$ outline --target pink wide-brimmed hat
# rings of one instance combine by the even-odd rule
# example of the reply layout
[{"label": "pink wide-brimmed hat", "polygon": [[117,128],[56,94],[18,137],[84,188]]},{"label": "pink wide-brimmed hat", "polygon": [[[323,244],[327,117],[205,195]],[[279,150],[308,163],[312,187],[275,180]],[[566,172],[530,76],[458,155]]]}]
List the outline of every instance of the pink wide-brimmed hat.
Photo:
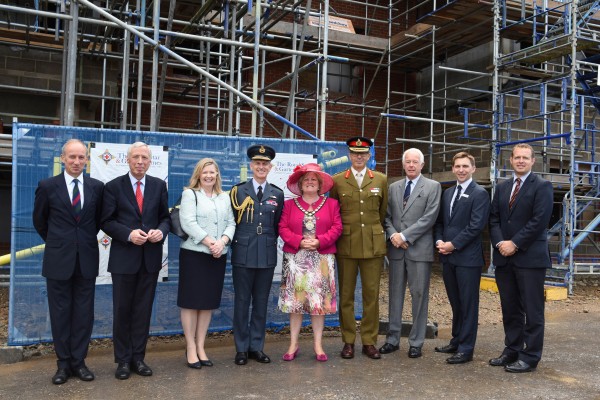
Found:
[{"label": "pink wide-brimmed hat", "polygon": [[333,186],[333,180],[331,176],[325,172],[321,170],[320,165],[313,163],[307,163],[309,164],[299,165],[295,167],[293,173],[289,177],[287,182],[287,186],[290,191],[298,196],[302,195],[300,188],[298,184],[300,177],[304,175],[309,172],[313,172],[321,177],[322,184],[318,194],[324,194],[331,190]]}]

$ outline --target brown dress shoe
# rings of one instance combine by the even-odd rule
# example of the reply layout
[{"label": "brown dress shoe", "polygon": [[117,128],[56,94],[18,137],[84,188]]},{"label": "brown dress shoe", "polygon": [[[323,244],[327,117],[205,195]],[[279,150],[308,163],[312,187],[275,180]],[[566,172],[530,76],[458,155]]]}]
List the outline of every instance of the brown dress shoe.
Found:
[{"label": "brown dress shoe", "polygon": [[341,357],[345,359],[350,359],[354,358],[354,344],[351,344],[345,343],[343,348],[341,352]]},{"label": "brown dress shoe", "polygon": [[374,359],[380,359],[381,357],[380,353],[374,345],[363,345],[362,352],[364,354],[368,356],[369,358]]}]

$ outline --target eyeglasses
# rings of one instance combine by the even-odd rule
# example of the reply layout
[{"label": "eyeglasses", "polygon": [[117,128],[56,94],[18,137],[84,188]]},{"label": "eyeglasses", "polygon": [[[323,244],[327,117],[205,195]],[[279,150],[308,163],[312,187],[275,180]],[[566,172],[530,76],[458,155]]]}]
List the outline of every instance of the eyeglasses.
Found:
[{"label": "eyeglasses", "polygon": [[356,157],[366,157],[370,156],[370,153],[366,152],[362,153],[357,153],[351,152],[350,155]]}]

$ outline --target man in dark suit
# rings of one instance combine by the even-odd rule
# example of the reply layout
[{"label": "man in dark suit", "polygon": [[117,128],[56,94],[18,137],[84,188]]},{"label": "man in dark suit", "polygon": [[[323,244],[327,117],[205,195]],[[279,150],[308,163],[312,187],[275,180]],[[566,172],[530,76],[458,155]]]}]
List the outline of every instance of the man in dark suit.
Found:
[{"label": "man in dark suit", "polygon": [[[269,363],[270,359],[263,351],[264,345],[268,300],[277,259],[278,226],[284,204],[284,193],[280,188],[267,182],[267,176],[272,167],[271,161],[276,154],[273,148],[263,145],[255,145],[247,148],[247,155],[250,159],[250,168],[254,174],[252,179],[234,186],[231,190],[230,195],[236,221],[236,231],[231,245],[232,251],[231,261],[233,283],[235,292],[233,329],[236,348],[235,364],[244,366],[250,358],[262,363]],[[249,310],[252,304],[252,312],[251,317]]]},{"label": "man in dark suit", "polygon": [[50,321],[57,361],[58,369],[51,381],[55,384],[65,383],[72,374],[84,381],[92,381],[95,375],[86,367],[85,360],[93,327],[94,315],[95,280],[99,270],[99,254],[97,236],[100,226],[100,216],[104,183],[83,174],[88,160],[86,145],[77,139],[71,139],[62,146],[61,161],[65,167],[65,173],[40,181],[36,190],[34,207],[32,216],[34,227],[45,242],[42,275],[46,278]]},{"label": "man in dark suit", "polygon": [[553,191],[552,184],[531,172],[535,161],[533,148],[527,144],[516,144],[512,151],[510,162],[514,172],[512,178],[498,184],[492,202],[489,222],[491,242],[494,247],[493,262],[496,268],[495,274],[500,296],[505,336],[505,348],[500,356],[489,361],[491,366],[503,366],[507,372],[528,372],[535,369],[541,358],[544,338],[544,285],[546,268],[551,267],[547,238],[547,228],[551,217],[553,201]]},{"label": "man in dark suit", "polygon": [[389,327],[386,338],[386,342],[379,350],[383,355],[399,350],[404,299],[407,284],[411,293],[413,323],[408,339],[409,345],[408,358],[421,358],[427,325],[429,292],[431,270],[434,257],[433,247],[433,230],[439,211],[442,191],[439,183],[423,176],[421,172],[424,165],[424,155],[419,149],[411,148],[405,151],[402,157],[403,167],[407,177],[390,184],[385,226],[388,239],[389,279]]},{"label": "man in dark suit", "polygon": [[131,369],[138,374],[144,376],[152,376],[152,370],[144,361],[152,309],[159,272],[162,266],[163,243],[170,229],[167,186],[163,180],[146,174],[152,159],[150,148],[145,143],[137,142],[128,147],[127,158],[130,172],[107,183],[105,187],[101,226],[104,232],[112,238],[108,267],[108,271],[112,274],[113,290],[113,337],[115,360],[118,365],[114,376],[118,379],[129,379]]},{"label": "man in dark suit", "polygon": [[472,176],[476,169],[474,157],[467,152],[459,152],[453,158],[452,171],[457,179],[456,185],[446,190],[442,197],[441,208],[435,227],[435,241],[443,267],[443,279],[453,314],[452,323],[452,338],[448,345],[434,348],[436,352],[447,353],[456,353],[445,360],[450,364],[459,364],[472,361],[478,326],[479,292],[481,272],[484,262],[481,234],[488,221],[490,205],[489,194],[473,180]]}]

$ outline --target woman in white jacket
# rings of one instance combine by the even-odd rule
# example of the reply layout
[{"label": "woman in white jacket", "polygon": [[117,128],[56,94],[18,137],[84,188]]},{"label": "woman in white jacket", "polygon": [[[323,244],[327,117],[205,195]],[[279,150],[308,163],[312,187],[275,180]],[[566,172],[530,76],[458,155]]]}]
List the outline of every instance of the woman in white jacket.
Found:
[{"label": "woman in white jacket", "polygon": [[213,310],[219,308],[222,294],[228,248],[235,231],[235,223],[229,196],[223,192],[221,177],[217,163],[212,158],[204,158],[197,163],[188,186],[183,190],[180,208],[180,219],[182,228],[189,236],[181,245],[179,259],[179,283],[177,304],[181,310],[181,320],[186,342],[186,360],[188,367],[197,369],[213,365],[205,352],[204,345]]}]

